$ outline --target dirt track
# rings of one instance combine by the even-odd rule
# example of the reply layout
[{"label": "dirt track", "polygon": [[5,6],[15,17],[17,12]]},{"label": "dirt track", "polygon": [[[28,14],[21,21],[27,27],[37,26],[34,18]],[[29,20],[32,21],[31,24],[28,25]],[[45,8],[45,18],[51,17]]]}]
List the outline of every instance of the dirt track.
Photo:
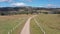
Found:
[{"label": "dirt track", "polygon": [[20,34],[30,34],[30,20],[34,17],[36,16],[33,16],[29,18],[28,19],[25,24]]}]

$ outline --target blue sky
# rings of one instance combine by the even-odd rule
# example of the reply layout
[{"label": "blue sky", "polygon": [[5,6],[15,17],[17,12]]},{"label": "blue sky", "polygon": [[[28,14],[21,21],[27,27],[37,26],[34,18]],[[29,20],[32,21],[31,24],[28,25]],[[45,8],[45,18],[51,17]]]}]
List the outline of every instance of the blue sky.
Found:
[{"label": "blue sky", "polygon": [[40,7],[60,7],[60,0],[0,0],[0,7],[7,7],[20,6],[27,6]]}]

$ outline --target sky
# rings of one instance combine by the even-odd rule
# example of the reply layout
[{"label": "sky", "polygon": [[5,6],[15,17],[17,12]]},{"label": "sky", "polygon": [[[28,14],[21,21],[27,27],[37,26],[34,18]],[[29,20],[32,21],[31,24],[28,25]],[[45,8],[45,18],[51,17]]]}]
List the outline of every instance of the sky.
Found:
[{"label": "sky", "polygon": [[52,8],[58,7],[59,9],[60,5],[60,0],[0,0],[0,7],[13,7],[18,6],[16,7],[21,6],[26,6],[39,7],[54,7]]}]

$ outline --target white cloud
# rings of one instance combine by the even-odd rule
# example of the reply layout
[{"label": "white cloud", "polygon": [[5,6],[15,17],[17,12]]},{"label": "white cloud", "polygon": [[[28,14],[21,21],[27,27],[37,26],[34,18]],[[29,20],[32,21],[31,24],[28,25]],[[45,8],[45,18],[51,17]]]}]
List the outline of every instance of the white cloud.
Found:
[{"label": "white cloud", "polygon": [[2,7],[1,5],[0,8]]},{"label": "white cloud", "polygon": [[47,4],[45,5],[39,6],[41,7],[52,8],[60,7],[57,5],[51,4]]},{"label": "white cloud", "polygon": [[27,0],[30,2],[32,2],[32,0]]},{"label": "white cloud", "polygon": [[26,4],[22,2],[18,3],[12,3],[11,6],[26,6]]},{"label": "white cloud", "polygon": [[58,6],[53,4],[49,4],[45,6],[51,8],[56,8]]},{"label": "white cloud", "polygon": [[48,7],[55,6],[57,5],[50,4],[47,5]]},{"label": "white cloud", "polygon": [[12,0],[0,0],[0,2],[10,2]]},{"label": "white cloud", "polygon": [[[0,2],[14,2],[14,0],[0,0]],[[27,1],[32,2],[32,0],[28,0]],[[27,0],[20,0],[21,1],[25,1]]]},{"label": "white cloud", "polygon": [[47,5],[43,5],[43,7],[50,8],[56,8],[57,6],[58,5],[50,4],[45,4]]},{"label": "white cloud", "polygon": [[43,6],[37,6],[40,7],[45,7]]}]

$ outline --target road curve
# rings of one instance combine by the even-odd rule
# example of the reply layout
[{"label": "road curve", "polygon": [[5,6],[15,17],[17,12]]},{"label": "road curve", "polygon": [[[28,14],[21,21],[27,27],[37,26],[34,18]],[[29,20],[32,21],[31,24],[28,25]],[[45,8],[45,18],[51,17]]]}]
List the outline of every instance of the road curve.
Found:
[{"label": "road curve", "polygon": [[19,33],[22,34],[30,34],[30,20],[34,17],[36,16],[33,16],[29,18],[28,19],[25,24],[21,32]]}]

